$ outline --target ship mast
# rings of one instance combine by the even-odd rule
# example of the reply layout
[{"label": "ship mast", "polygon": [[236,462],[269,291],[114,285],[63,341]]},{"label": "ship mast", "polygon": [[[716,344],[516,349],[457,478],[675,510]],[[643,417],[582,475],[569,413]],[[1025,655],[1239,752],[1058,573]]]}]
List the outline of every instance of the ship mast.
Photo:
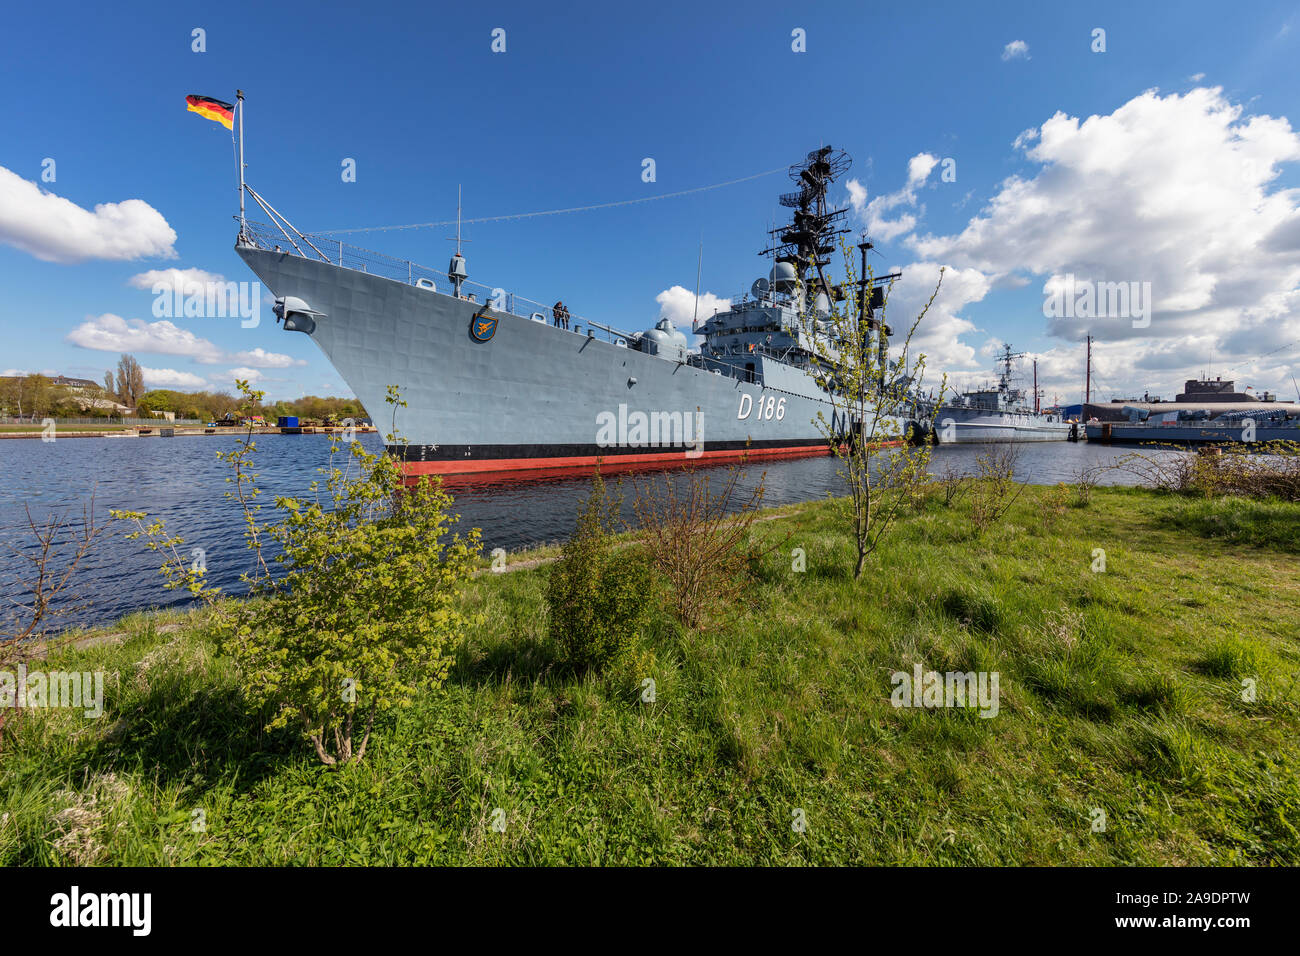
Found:
[{"label": "ship mast", "polygon": [[778,241],[760,254],[774,253],[776,263],[787,262],[794,267],[799,288],[806,290],[810,271],[815,271],[820,282],[822,291],[832,294],[823,269],[835,247],[833,237],[849,232],[840,222],[848,208],[830,209],[826,198],[829,186],[851,167],[851,158],[843,151],[824,146],[808,154],[804,162],[791,166],[789,172],[791,179],[800,186],[799,191],[780,195],[780,205],[793,210],[791,223],[768,231]]},{"label": "ship mast", "polygon": [[[458,299],[461,295],[461,285],[467,278],[467,271],[465,261],[462,252],[462,242],[467,242],[472,240],[463,239],[461,226],[462,214],[462,187],[458,183],[457,226],[457,234],[454,238],[456,245],[456,251],[450,262],[448,270],[448,277],[453,286],[454,294]],[[448,241],[453,241],[452,237],[446,237]]]},{"label": "ship mast", "polygon": [[[1002,367],[999,383],[1000,390],[1005,393],[1010,393],[1012,377],[1012,363],[1014,359],[1022,357],[1027,353],[1021,352],[1012,352],[1010,344],[1004,344],[1003,354],[997,360]],[[1035,365],[1035,379],[1036,377],[1036,363]]]}]

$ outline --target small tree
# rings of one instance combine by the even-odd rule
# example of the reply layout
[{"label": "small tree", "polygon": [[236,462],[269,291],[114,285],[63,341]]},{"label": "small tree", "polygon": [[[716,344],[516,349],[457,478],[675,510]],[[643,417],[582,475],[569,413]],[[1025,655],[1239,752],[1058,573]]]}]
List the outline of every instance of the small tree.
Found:
[{"label": "small tree", "polygon": [[[829,285],[829,311],[822,315],[806,309],[800,316],[802,328],[813,344],[812,364],[819,384],[831,395],[832,420],[819,410],[816,422],[841,466],[839,472],[849,492],[843,508],[857,550],[854,577],[861,577],[867,557],[879,546],[902,504],[913,497],[916,487],[925,481],[931,448],[927,440],[881,456],[881,444],[927,437],[906,431],[907,419],[924,425],[930,433],[947,384],[944,378],[937,398],[921,402],[918,391],[925,373],[925,354],[911,355],[911,339],[939,293],[944,269],[928,301],[899,341],[891,344],[886,319],[890,286],[877,284],[871,267],[859,283],[849,247],[840,241],[846,279],[838,285]],[[891,346],[899,357],[890,361]]]},{"label": "small tree", "polygon": [[[68,603],[74,592],[74,580],[77,570],[94,546],[104,527],[95,521],[93,493],[85,505],[80,524],[69,520],[68,515],[51,513],[41,522],[32,517],[30,506],[25,507],[26,523],[33,539],[24,548],[8,545],[18,568],[1,585],[5,604],[10,606],[0,610],[0,667],[7,667],[16,653],[21,655],[21,642],[43,638],[57,618],[81,609],[87,605]],[[20,716],[25,702],[17,699],[13,712],[0,711],[0,747],[9,723]]]},{"label": "small tree", "polygon": [[560,558],[552,566],[545,595],[550,613],[548,635],[561,661],[577,670],[601,669],[619,660],[634,643],[644,620],[652,580],[645,565],[636,554],[619,553],[613,535],[622,499],[608,494],[598,469],[586,505],[579,516],[575,532],[563,546]]}]

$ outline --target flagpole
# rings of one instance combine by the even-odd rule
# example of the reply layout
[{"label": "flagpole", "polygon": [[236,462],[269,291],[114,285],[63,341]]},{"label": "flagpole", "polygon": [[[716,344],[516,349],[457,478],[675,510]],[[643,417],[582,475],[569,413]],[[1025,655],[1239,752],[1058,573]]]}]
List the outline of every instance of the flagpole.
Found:
[{"label": "flagpole", "polygon": [[239,198],[240,240],[244,239],[246,232],[245,208],[244,163],[244,144],[243,113],[244,94],[242,90],[237,90],[237,105],[239,112]]}]

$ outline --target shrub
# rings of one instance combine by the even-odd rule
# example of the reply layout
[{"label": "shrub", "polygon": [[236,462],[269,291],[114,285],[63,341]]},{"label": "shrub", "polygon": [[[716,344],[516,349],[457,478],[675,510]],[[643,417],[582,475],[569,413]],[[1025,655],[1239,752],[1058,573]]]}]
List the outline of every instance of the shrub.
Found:
[{"label": "shrub", "polygon": [[972,520],[977,530],[981,532],[999,523],[1024,490],[1025,485],[1015,481],[1015,471],[1020,455],[1020,445],[1011,443],[993,446],[977,458],[977,473],[971,487],[972,509]]},{"label": "shrub", "polygon": [[616,548],[613,533],[621,499],[608,496],[602,476],[597,471],[588,501],[580,516],[573,536],[564,544],[560,557],[551,568],[546,594],[550,614],[548,633],[560,662],[576,670],[601,669],[618,660],[634,644],[645,619],[652,581],[649,570],[639,555]]},{"label": "shrub", "polygon": [[349,479],[336,471],[327,482],[327,502],[280,497],[276,505],[285,518],[265,529],[283,551],[274,560],[284,573],[260,582],[253,595],[267,598],[236,606],[225,644],[248,678],[250,697],[275,709],[269,727],[297,725],[312,742],[321,761],[329,766],[362,760],[377,715],[408,703],[416,692],[441,686],[451,664],[450,648],[471,622],[458,606],[462,586],[477,565],[479,531],[446,540],[455,517],[448,512],[452,500],[433,478],[403,488],[400,466],[386,454],[371,455],[355,442],[350,453],[361,465],[361,475]]},{"label": "shrub", "polygon": [[[310,498],[278,497],[279,521],[261,521],[252,458],[252,431],[223,457],[233,470],[231,497],[242,506],[247,544],[255,556],[255,569],[242,577],[250,589],[251,601],[215,603],[214,626],[243,674],[249,700],[272,711],[268,729],[291,724],[301,729],[324,765],[339,766],[362,761],[377,717],[442,684],[451,664],[450,647],[472,620],[460,610],[460,591],[478,563],[479,530],[446,538],[456,517],[449,512],[452,501],[434,478],[404,488],[401,467],[387,453],[372,454],[353,441],[347,471],[330,463],[323,486],[313,482]],[[168,535],[160,520],[145,526],[143,512],[113,512],[138,528],[128,537],[141,538],[167,558],[162,567],[169,588],[185,588],[196,596],[214,603],[221,591],[204,582],[205,567],[183,558],[183,538]],[[261,396],[239,381],[250,406]],[[392,386],[388,400],[396,408],[405,404]],[[268,565],[266,543],[279,546]]]},{"label": "shrub", "polygon": [[667,579],[670,589],[669,600],[678,619],[690,629],[702,626],[709,609],[723,606],[743,590],[763,556],[776,548],[777,544],[760,552],[748,544],[750,532],[764,493],[764,479],[760,480],[748,497],[738,496],[736,488],[741,468],[732,467],[719,493],[712,494],[709,477],[692,470],[682,475],[665,475],[662,484],[654,480],[638,487],[634,507],[651,564]]}]

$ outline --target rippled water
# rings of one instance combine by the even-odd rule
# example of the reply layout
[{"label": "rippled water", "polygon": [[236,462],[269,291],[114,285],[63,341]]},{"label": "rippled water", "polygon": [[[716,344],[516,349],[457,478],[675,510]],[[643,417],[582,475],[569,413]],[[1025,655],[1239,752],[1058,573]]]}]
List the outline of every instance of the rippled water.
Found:
[{"label": "rippled water", "polygon": [[[224,498],[228,468],[214,453],[234,447],[235,435],[164,438],[66,438],[50,443],[27,439],[0,440],[0,583],[7,606],[15,595],[14,578],[26,569],[13,549],[30,549],[33,537],[26,525],[26,506],[39,524],[51,513],[67,513],[79,522],[83,503],[94,493],[97,518],[113,525],[79,570],[80,600],[90,606],[60,620],[61,625],[102,623],[138,609],[185,603],[188,597],[162,590],[158,556],[123,537],[127,527],[108,518],[110,508],[143,511],[166,520],[168,529],[204,551],[209,581],[227,588],[237,587],[240,573],[250,569],[238,506]],[[512,481],[453,489],[462,527],[481,527],[486,551],[499,547],[510,551],[567,538],[590,486],[587,477],[529,482]],[[326,436],[258,436],[257,469],[266,515],[277,494],[300,494],[328,461],[330,442]],[[835,459],[824,457],[755,464],[744,469],[740,484],[747,490],[766,472],[765,505],[779,505],[842,493]],[[1126,449],[1082,443],[1052,442],[1020,445],[1019,477],[1040,485],[1072,480],[1083,466],[1113,463]],[[972,470],[985,445],[936,447],[931,470],[942,470],[946,461],[959,470]],[[1106,472],[1103,484],[1131,483],[1133,478],[1121,472]],[[634,520],[629,493],[624,504],[624,519]],[[366,435],[366,443],[372,450],[381,446],[377,435]],[[642,473],[624,482],[648,481],[656,477]]]}]

